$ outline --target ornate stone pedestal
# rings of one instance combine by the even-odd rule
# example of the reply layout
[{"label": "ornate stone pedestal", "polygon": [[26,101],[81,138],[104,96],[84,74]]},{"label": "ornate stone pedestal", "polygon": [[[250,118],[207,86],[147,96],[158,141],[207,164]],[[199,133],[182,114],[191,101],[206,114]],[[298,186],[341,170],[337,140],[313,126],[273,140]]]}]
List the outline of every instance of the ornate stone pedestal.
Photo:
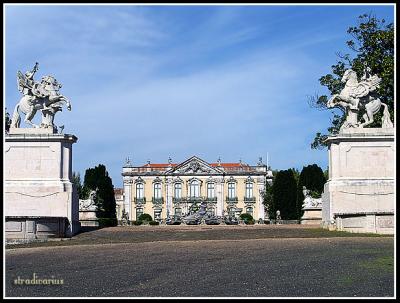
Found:
[{"label": "ornate stone pedestal", "polygon": [[97,217],[96,213],[98,210],[94,200],[97,194],[96,191],[92,190],[89,195],[89,198],[85,200],[81,199],[79,201],[79,221],[82,227],[83,226],[87,226],[94,227],[99,226],[99,220]]},{"label": "ornate stone pedestal", "polygon": [[322,208],[320,207],[316,207],[312,208],[304,208],[304,213],[300,221],[301,224],[308,224],[321,225],[322,219]]},{"label": "ornate stone pedestal", "polygon": [[329,155],[329,180],[325,185],[322,197],[323,203],[322,211],[323,227],[337,230],[355,232],[369,232],[383,234],[394,234],[394,207],[395,203],[394,192],[394,128],[349,128],[341,131],[337,136],[328,137]]},{"label": "ornate stone pedestal", "polygon": [[10,130],[10,134],[6,135],[4,148],[5,160],[5,169],[4,173],[5,181],[5,193],[4,206],[6,221],[6,239],[31,239],[47,237],[69,237],[75,234],[79,229],[79,204],[77,192],[71,182],[72,174],[72,144],[78,140],[75,136],[64,134],[53,134],[53,130],[36,129],[22,130],[17,128]]},{"label": "ornate stone pedestal", "polygon": [[95,211],[85,210],[80,210],[79,213],[79,219],[81,226],[86,226],[95,227],[99,226],[99,221],[96,215],[96,213]]}]

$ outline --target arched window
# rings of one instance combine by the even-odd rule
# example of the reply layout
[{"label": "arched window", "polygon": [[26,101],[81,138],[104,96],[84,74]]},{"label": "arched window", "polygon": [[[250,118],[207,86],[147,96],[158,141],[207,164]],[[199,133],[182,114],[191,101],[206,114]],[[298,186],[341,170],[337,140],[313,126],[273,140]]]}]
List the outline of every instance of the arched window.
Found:
[{"label": "arched window", "polygon": [[253,196],[253,183],[251,182],[246,182],[246,186],[245,195],[246,198],[252,198]]},{"label": "arched window", "polygon": [[143,214],[143,208],[136,208],[136,221],[138,219],[141,214]]},{"label": "arched window", "polygon": [[214,198],[215,196],[215,186],[213,182],[209,182],[208,184],[207,182],[207,198]]},{"label": "arched window", "polygon": [[161,218],[161,214],[162,210],[160,209],[155,209],[154,212],[154,217],[153,217],[155,221],[159,221]]},{"label": "arched window", "polygon": [[137,183],[136,186],[136,198],[139,199],[143,199],[144,195],[144,184],[142,183]]},{"label": "arched window", "polygon": [[235,198],[236,196],[236,183],[234,182],[229,182],[228,185],[228,198],[231,199]]},{"label": "arched window", "polygon": [[174,196],[175,198],[180,199],[182,196],[182,183],[175,183],[174,188]]},{"label": "arched window", "polygon": [[182,214],[182,208],[175,208],[175,216],[181,216]]},{"label": "arched window", "polygon": [[200,195],[200,188],[199,181],[197,180],[193,180],[190,184],[189,189],[189,193],[190,197],[199,197]]},{"label": "arched window", "polygon": [[161,198],[161,183],[154,183],[154,198],[158,199]]},{"label": "arched window", "polygon": [[228,215],[231,217],[236,217],[235,207],[234,209],[234,207],[230,207],[226,210],[228,211]]},{"label": "arched window", "polygon": [[212,207],[208,209],[207,210],[207,214],[213,216],[217,215],[216,214],[215,209],[216,208]]}]

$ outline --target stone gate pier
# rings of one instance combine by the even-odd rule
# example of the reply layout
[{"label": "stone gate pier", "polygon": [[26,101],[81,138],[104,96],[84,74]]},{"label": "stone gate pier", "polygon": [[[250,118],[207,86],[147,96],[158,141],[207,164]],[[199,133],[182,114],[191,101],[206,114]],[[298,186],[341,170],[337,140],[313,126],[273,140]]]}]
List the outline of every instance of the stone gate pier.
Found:
[{"label": "stone gate pier", "polygon": [[327,141],[329,153],[329,180],[325,185],[322,197],[322,223],[325,228],[354,232],[369,232],[383,234],[394,234],[394,210],[395,206],[394,183],[394,127],[388,128],[346,128],[341,130],[338,135],[328,137]]},{"label": "stone gate pier", "polygon": [[79,204],[77,192],[71,181],[72,175],[72,144],[78,140],[74,135],[62,134],[55,134],[51,131],[43,129],[22,129],[16,128],[9,131],[5,138],[5,201],[4,205],[6,221],[6,239],[35,239],[51,237],[70,237],[79,230]]}]

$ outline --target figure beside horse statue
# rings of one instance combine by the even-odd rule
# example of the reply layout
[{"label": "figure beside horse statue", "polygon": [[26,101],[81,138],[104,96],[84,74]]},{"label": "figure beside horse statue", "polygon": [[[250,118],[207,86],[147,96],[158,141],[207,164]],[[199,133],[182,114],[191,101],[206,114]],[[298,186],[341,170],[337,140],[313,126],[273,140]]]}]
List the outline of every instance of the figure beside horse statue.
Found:
[{"label": "figure beside horse statue", "polygon": [[[59,91],[62,86],[53,76],[43,76],[40,82],[36,82],[32,79],[38,68],[38,63],[36,63],[33,69],[24,74],[18,71],[17,76],[18,89],[23,95],[23,96],[14,108],[11,125],[10,128],[20,128],[21,118],[21,113],[25,114],[24,122],[36,128],[49,128],[53,130],[53,132],[57,132],[57,128],[54,124],[54,117],[57,112],[62,110],[63,103],[66,105],[68,110],[71,110],[71,103],[66,97],[59,93]],[[42,114],[42,120],[40,125],[34,124],[32,120],[39,109]]]},{"label": "figure beside horse statue", "polygon": [[[358,81],[356,72],[351,69],[345,71],[341,81],[345,86],[339,94],[335,94],[328,100],[327,105],[328,108],[339,106],[346,110],[346,120],[342,125],[341,129],[353,127],[356,128],[362,128],[374,122],[374,115],[379,112],[381,106],[384,106],[382,121],[382,127],[385,128],[393,127],[393,123],[391,121],[388,106],[380,100],[375,90],[379,87],[381,80],[377,75],[370,76],[370,69],[367,67],[360,83]],[[364,122],[358,121],[358,113],[360,109],[366,110],[362,117],[363,121]]]}]

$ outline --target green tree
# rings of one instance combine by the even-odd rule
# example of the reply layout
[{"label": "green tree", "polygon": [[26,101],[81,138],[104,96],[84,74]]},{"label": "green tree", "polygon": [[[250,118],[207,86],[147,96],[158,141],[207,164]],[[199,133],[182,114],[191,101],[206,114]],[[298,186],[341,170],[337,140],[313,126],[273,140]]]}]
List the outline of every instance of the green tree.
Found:
[{"label": "green tree", "polygon": [[296,183],[298,182],[300,174],[299,170],[295,168],[291,168],[292,171],[296,181]]},{"label": "green tree", "polygon": [[8,133],[10,128],[11,122],[10,114],[7,112],[7,108],[5,108],[5,129],[6,133]]},{"label": "green tree", "polygon": [[296,205],[297,211],[297,216],[299,220],[303,216],[302,206],[304,199],[303,190],[303,186],[310,190],[313,198],[317,198],[321,197],[326,179],[324,173],[320,167],[316,164],[312,164],[304,167],[303,168],[300,174],[297,186],[297,201]]},{"label": "green tree", "polygon": [[266,212],[268,213],[270,219],[275,219],[276,211],[277,210],[273,203],[273,181],[271,185],[268,181],[266,181],[265,188],[263,204],[264,204]]},{"label": "green tree", "polygon": [[[333,72],[321,77],[319,80],[320,84],[328,89],[331,95],[340,93],[344,86],[341,79],[346,69],[351,68],[356,72],[360,79],[364,73],[367,66],[371,69],[370,74],[377,74],[382,80],[379,87],[376,91],[381,101],[388,105],[392,121],[394,121],[394,28],[393,23],[386,24],[384,19],[380,20],[372,15],[364,14],[358,17],[358,25],[349,27],[347,32],[352,38],[346,42],[352,53],[354,58],[348,53],[345,54],[337,53],[339,59],[337,64],[331,66]],[[329,135],[337,133],[345,118],[345,112],[342,108],[339,112],[334,113],[331,126],[327,130],[328,134],[317,133],[311,146],[313,149],[322,149],[326,147],[325,139]],[[317,96],[309,97],[309,102],[310,106],[323,110],[328,109],[326,105],[329,97],[325,95]],[[383,108],[375,117],[375,122],[367,127],[380,127]]]},{"label": "green tree", "polygon": [[278,172],[275,178],[272,190],[273,200],[273,205],[274,211],[279,210],[281,214],[281,218],[289,220],[297,219],[296,200],[296,194],[297,186],[294,174],[292,168],[287,170],[283,170]]},{"label": "green tree", "polygon": [[83,184],[82,186],[80,175],[78,171],[78,173],[74,172],[73,171],[72,178],[72,183],[76,185],[75,186],[77,190],[79,198],[80,199],[87,199],[88,197],[88,190],[84,191]]},{"label": "green tree", "polygon": [[327,181],[329,178],[329,169],[327,166],[327,168],[324,172],[325,180]]},{"label": "green tree", "polygon": [[112,219],[116,221],[116,203],[114,193],[114,187],[112,183],[112,180],[109,176],[105,166],[100,163],[97,167],[87,169],[85,173],[84,182],[82,192],[86,192],[92,190],[96,190],[96,194],[95,203],[98,208],[98,212],[97,214],[98,218],[105,218]]}]

